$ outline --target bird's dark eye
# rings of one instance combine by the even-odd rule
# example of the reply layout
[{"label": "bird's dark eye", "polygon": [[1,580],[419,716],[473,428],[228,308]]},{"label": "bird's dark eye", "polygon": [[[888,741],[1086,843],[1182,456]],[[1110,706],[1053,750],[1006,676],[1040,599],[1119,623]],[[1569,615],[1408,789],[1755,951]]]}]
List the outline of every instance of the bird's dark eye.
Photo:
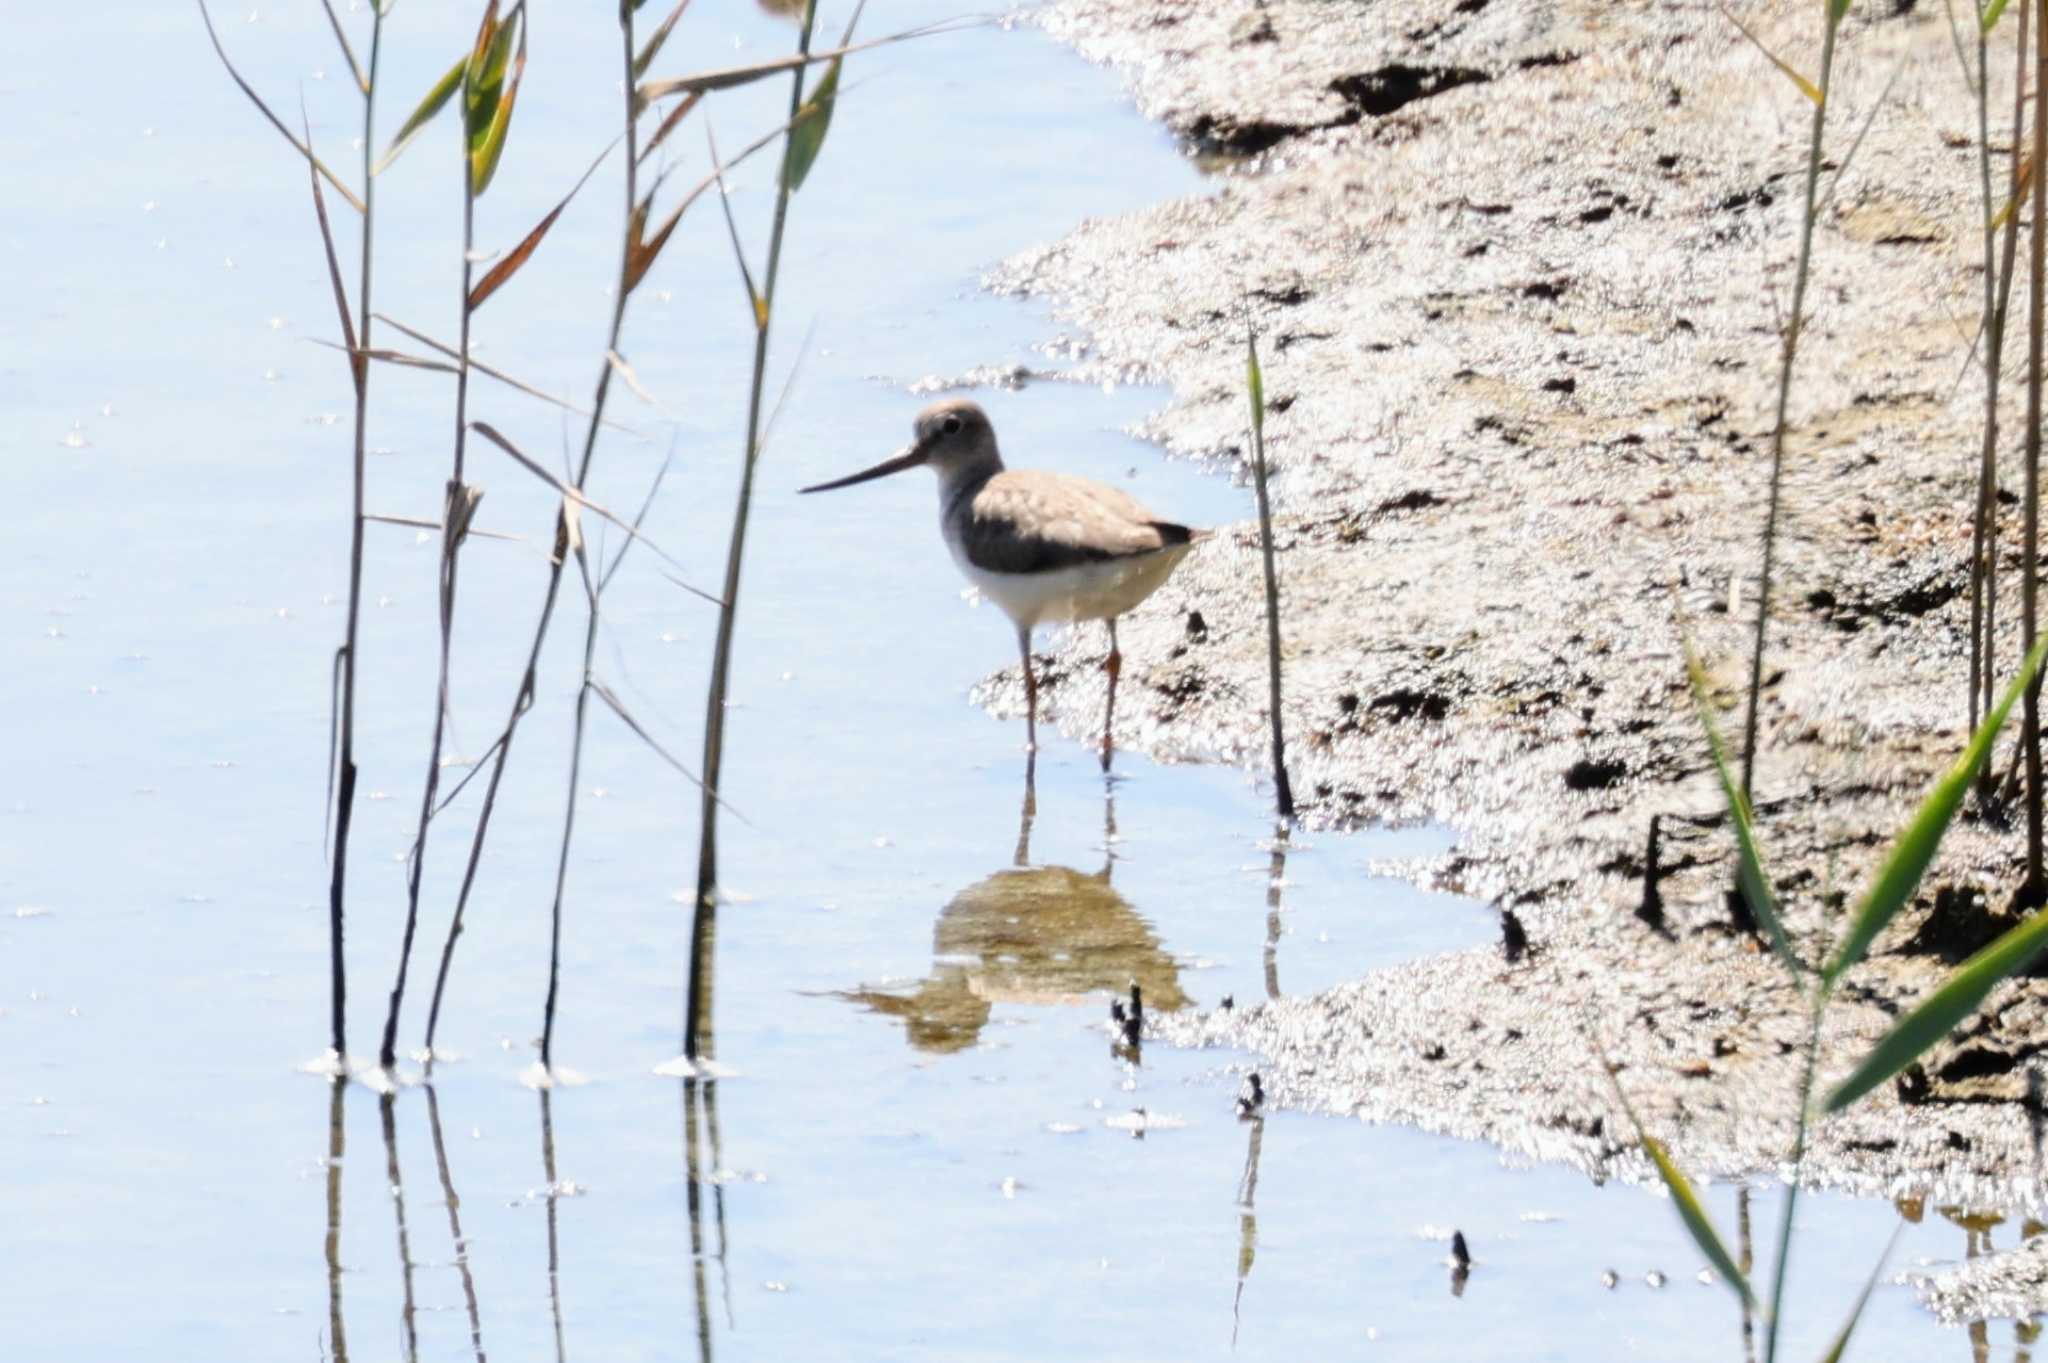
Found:
[{"label": "bird's dark eye", "polygon": [[949,414],[943,420],[941,424],[942,431],[947,434],[956,434],[962,429],[962,420],[958,414]]}]

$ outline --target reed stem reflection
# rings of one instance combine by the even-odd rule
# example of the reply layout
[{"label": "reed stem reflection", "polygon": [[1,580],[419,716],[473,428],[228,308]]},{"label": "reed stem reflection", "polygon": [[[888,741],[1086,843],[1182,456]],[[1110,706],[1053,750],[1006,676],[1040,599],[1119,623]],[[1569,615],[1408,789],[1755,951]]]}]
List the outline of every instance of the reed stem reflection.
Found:
[{"label": "reed stem reflection", "polygon": [[[705,1261],[701,1186],[703,1179],[700,1157],[700,1080],[687,1076],[682,1082],[686,1206],[688,1213],[697,1346],[700,1363],[711,1363],[712,1353]],[[723,1222],[722,1206],[719,1216],[722,1254]]]},{"label": "reed stem reflection", "polygon": [[469,1258],[469,1248],[461,1227],[459,1197],[454,1187],[445,1144],[435,1088],[430,1082],[424,1086],[437,1168],[447,1214],[455,1264],[460,1277],[468,1318],[472,1351],[477,1363],[485,1363],[486,1355],[482,1344],[479,1303]]},{"label": "reed stem reflection", "polygon": [[1257,1236],[1255,1197],[1263,1135],[1264,1117],[1256,1114],[1244,1119],[1248,1129],[1247,1153],[1237,1192],[1237,1204],[1239,1215],[1239,1241],[1236,1284],[1233,1300],[1233,1324],[1231,1342],[1233,1351],[1237,1342],[1243,1292],[1255,1259]]},{"label": "reed stem reflection", "polygon": [[387,1092],[381,1095],[379,1101],[380,1119],[387,1162],[387,1179],[395,1214],[398,1251],[403,1285],[402,1332],[407,1363],[414,1363],[418,1356],[416,1311],[414,1287],[414,1262],[410,1254],[408,1225],[400,1164],[397,1151],[395,1113],[396,1093]]},{"label": "reed stem reflection", "polygon": [[560,1273],[558,1210],[559,1185],[552,1123],[550,1087],[539,1087],[543,1167],[545,1180],[549,1294],[552,1317],[556,1363],[565,1363],[564,1336],[559,1285]]},{"label": "reed stem reflection", "polygon": [[[1752,1276],[1754,1262],[1754,1244],[1751,1209],[1752,1191],[1745,1183],[1737,1188],[1737,1215],[1739,1246],[1739,1266],[1746,1280]],[[1756,1342],[1755,1315],[1748,1302],[1739,1298],[1741,1313],[1741,1333],[1745,1363],[1756,1363]]]},{"label": "reed stem reflection", "polygon": [[345,1094],[350,1082],[345,1074],[339,1074],[330,1082],[329,1136],[326,1169],[326,1231],[324,1244],[329,1296],[329,1339],[334,1363],[347,1363],[348,1357],[343,1308],[339,1251],[342,1223],[342,1175],[345,1150]]},{"label": "reed stem reflection", "polygon": [[731,1285],[727,1249],[727,1239],[724,1194],[725,1180],[722,1176],[724,1165],[717,1104],[717,1081],[713,1080],[705,1082],[702,1095],[705,1127],[708,1136],[712,1162],[711,1181],[714,1215],[718,1244],[716,1256],[720,1271],[721,1291],[728,1329],[733,1328]]},{"label": "reed stem reflection", "polygon": [[1267,916],[1263,958],[1265,990],[1269,999],[1276,1000],[1281,997],[1277,965],[1277,949],[1282,932],[1281,915],[1287,852],[1289,848],[1289,827],[1281,823],[1276,828],[1271,850],[1266,897]]}]

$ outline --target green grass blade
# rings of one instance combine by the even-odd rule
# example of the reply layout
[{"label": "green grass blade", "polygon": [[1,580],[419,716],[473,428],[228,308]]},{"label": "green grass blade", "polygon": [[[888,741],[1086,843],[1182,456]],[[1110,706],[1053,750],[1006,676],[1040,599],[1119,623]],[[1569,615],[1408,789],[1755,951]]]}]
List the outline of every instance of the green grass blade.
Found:
[{"label": "green grass blade", "polygon": [[1751,1312],[1757,1311],[1757,1303],[1748,1280],[1722,1242],[1689,1180],[1670,1158],[1663,1144],[1650,1136],[1620,1083],[1617,1069],[1589,1029],[1585,1037],[1597,1056],[1616,1100],[1666,1186],[1686,1228],[1718,1272]]},{"label": "green grass blade", "polygon": [[[799,189],[813,166],[822,148],[834,110],[843,58],[835,57],[828,66],[824,75],[791,123],[783,167],[784,185],[792,193]],[[859,0],[840,42],[842,50],[850,45],[865,7],[865,0]]]},{"label": "green grass blade", "polygon": [[1840,1363],[1846,1352],[1849,1342],[1903,1230],[1906,1223],[1902,1219],[1894,1228],[1893,1232],[1872,1270],[1849,1316],[1836,1336],[1830,1349],[1823,1359],[1823,1363]]},{"label": "green grass blade", "polygon": [[1984,9],[1980,20],[1982,32],[1988,34],[1995,28],[2006,7],[2007,0],[1993,0]]},{"label": "green grass blade", "polygon": [[1671,1195],[1683,1224],[1716,1271],[1753,1311],[1756,1305],[1749,1283],[1715,1229],[1689,1180],[1671,1159],[1661,1142],[1644,1135],[1643,1144]]},{"label": "green grass blade", "polygon": [[2048,912],[2035,912],[1956,969],[1938,989],[1899,1021],[1847,1078],[1829,1094],[1826,1105],[1828,1112],[1840,1111],[1905,1068],[1968,1017],[1996,984],[2027,966],[2048,942]]},{"label": "green grass blade", "polygon": [[401,127],[386,151],[373,168],[373,175],[382,174],[418,134],[446,105],[463,82],[468,63],[468,53],[459,58],[430,90]]},{"label": "green grass blade", "polygon": [[491,182],[504,148],[515,103],[521,85],[526,59],[526,38],[524,21],[519,26],[518,51],[508,80],[503,80],[502,95],[493,100],[492,118],[479,139],[473,138],[470,154],[470,181],[472,194],[480,198]]},{"label": "green grass blade", "polygon": [[1705,673],[1688,637],[1683,640],[1684,655],[1694,700],[1735,830],[1738,847],[1738,885],[1756,920],[1764,927],[1775,953],[1796,981],[1802,970],[1784,928],[1769,878],[1763,865],[1750,806],[1733,776],[1726,747],[1713,716]]},{"label": "green grass blade", "polygon": [[828,66],[825,73],[791,127],[784,171],[785,184],[792,193],[800,188],[819,155],[833,114],[842,62],[836,58]]},{"label": "green grass blade", "polygon": [[1979,769],[1984,765],[2008,713],[2037,672],[2048,647],[2045,639],[2028,655],[1998,706],[1988,715],[1955,765],[1935,784],[1893,846],[1866,895],[1833,961],[1826,968],[1825,981],[1832,986],[1847,969],[1862,959],[1872,941],[1912,897]]}]

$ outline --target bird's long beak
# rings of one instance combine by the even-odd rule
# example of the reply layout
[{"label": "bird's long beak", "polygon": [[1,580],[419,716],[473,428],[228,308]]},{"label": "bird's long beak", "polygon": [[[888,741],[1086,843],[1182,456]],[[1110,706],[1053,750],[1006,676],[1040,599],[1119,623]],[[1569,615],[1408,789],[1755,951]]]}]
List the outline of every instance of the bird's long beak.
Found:
[{"label": "bird's long beak", "polygon": [[929,453],[928,447],[923,441],[906,447],[885,461],[863,471],[834,480],[800,489],[801,493],[811,493],[837,489],[887,476],[926,463]]}]

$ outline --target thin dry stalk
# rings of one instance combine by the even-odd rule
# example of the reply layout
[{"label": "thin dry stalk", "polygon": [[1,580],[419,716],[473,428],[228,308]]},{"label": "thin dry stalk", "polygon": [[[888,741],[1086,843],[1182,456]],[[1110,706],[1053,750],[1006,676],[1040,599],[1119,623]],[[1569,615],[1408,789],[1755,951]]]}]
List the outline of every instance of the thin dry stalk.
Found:
[{"label": "thin dry stalk", "polygon": [[1247,369],[1251,416],[1254,482],[1261,542],[1269,670],[1269,702],[1272,758],[1277,815],[1286,824],[1295,819],[1295,802],[1286,765],[1282,710],[1282,677],[1279,597],[1263,427],[1264,409],[1263,378],[1247,303]]},{"label": "thin dry stalk", "polygon": [[[1979,17],[1978,44],[1979,165],[1984,216],[1985,264],[1986,402],[1972,548],[1972,639],[1969,718],[1972,731],[1992,706],[1997,674],[1995,649],[1998,588],[1997,460],[1998,416],[2004,344],[2016,258],[2019,216],[2016,201],[2021,192],[2019,147],[2023,136],[2027,82],[2027,45],[2031,6],[2022,5],[2019,12],[2012,136],[2013,157],[2009,171],[2002,251],[1994,263],[1993,245],[1998,229],[1998,209],[1992,197],[1988,121],[1988,36]],[[1989,763],[1979,779],[1980,794],[1990,796],[1996,780]]]},{"label": "thin dry stalk", "polygon": [[797,120],[803,107],[804,73],[809,59],[816,5],[806,4],[793,71],[789,108],[789,121],[761,292],[747,284],[757,328],[742,473],[735,506],[705,713],[699,855],[693,914],[691,955],[683,1025],[683,1055],[692,1061],[710,1052],[711,958],[715,942],[717,907],[717,821],[729,679],[739,589],[754,478],[758,462],[768,351],[781,252],[792,190],[789,170]]},{"label": "thin dry stalk", "polygon": [[[366,176],[365,194],[359,198],[313,153],[309,126],[303,141],[292,133],[235,68],[222,45],[203,0],[199,6],[213,49],[240,90],[306,161],[319,230],[349,362],[355,401],[350,593],[345,639],[335,658],[334,711],[330,726],[330,777],[328,795],[334,806],[333,849],[330,884],[330,1049],[339,1065],[346,1064],[345,892],[347,855],[357,773],[353,755],[355,682],[364,528],[365,427],[367,402],[367,344],[375,197]],[[362,214],[360,299],[361,321],[353,326],[320,183],[323,177]],[[357,65],[338,23],[334,28],[364,98],[365,144],[373,127],[375,74],[381,47],[382,10],[373,10],[371,66],[367,77]]]},{"label": "thin dry stalk", "polygon": [[435,810],[450,701],[450,673],[460,547],[470,524],[478,494],[465,483],[465,465],[472,320],[477,306],[472,301],[476,192],[468,126],[457,121],[463,181],[463,229],[459,301],[460,313],[456,376],[455,419],[451,473],[445,491],[437,591],[439,640],[435,711],[415,840],[408,860],[407,908],[398,967],[390,997],[380,1050],[380,1064],[388,1070],[394,1065],[397,1033],[416,929],[429,826]]},{"label": "thin dry stalk", "polygon": [[[586,733],[588,703],[594,690],[608,695],[594,677],[594,658],[601,621],[602,594],[638,536],[628,535],[601,574],[593,581],[585,548],[580,542],[575,553],[588,605],[581,685],[577,696],[567,794],[551,914],[551,940],[548,988],[545,1001],[541,1053],[543,1066],[550,1068],[559,989],[561,932],[567,873],[580,789],[580,773]],[[634,520],[636,532],[655,502],[673,460],[673,444]],[[615,701],[607,701],[623,716]]]},{"label": "thin dry stalk", "polygon": [[[427,1023],[426,1046],[431,1054],[452,961],[494,811],[496,798],[518,724],[533,702],[540,654],[550,627],[564,571],[572,548],[580,553],[581,535],[576,523],[578,504],[566,496],[558,514],[555,552],[551,560],[547,587],[518,691],[499,737],[449,930],[444,941]],[[624,170],[625,218],[619,274],[604,359],[600,364],[580,459],[575,472],[574,489],[586,487],[614,371],[610,356],[618,350],[628,300],[639,275],[645,272],[645,253],[638,234],[647,214],[639,199],[637,137],[638,100],[630,77],[624,90]],[[559,897],[552,931],[557,948],[552,952],[543,1061],[551,1054],[553,1013],[559,974]],[[631,5],[620,5],[619,20],[628,76],[635,58]],[[572,771],[571,802],[575,791]],[[579,698],[579,720],[584,707]]]},{"label": "thin dry stalk", "polygon": [[[340,677],[334,774],[333,847],[329,892],[333,1048],[338,1059],[346,1060],[345,1015],[346,981],[344,946],[346,872],[358,771],[354,754],[357,668],[364,562],[369,365],[351,355],[350,364],[354,393],[349,580],[344,641],[337,658]],[[380,62],[384,6],[372,4],[372,27],[367,72],[359,84],[363,92],[363,191],[355,343],[367,349],[371,343],[375,208],[375,184],[370,172],[373,157],[375,100]]]},{"label": "thin dry stalk", "polygon": [[[2022,584],[2023,648],[2031,654],[2037,634],[2038,531],[2044,343],[2044,271],[2048,265],[2048,174],[2032,176],[2030,248],[2028,364]],[[2043,898],[2043,796],[2039,717],[2040,677],[2036,676],[2024,694],[2022,745],[2027,781],[2027,878],[2021,892],[2027,904],[2039,904]],[[2035,8],[2036,90],[2048,88],[2048,0],[2039,0]],[[2035,166],[2048,166],[2048,123],[2037,104],[2033,125],[2033,158]]]},{"label": "thin dry stalk", "polygon": [[1842,7],[1837,0],[1826,0],[1820,75],[1813,113],[1805,179],[1800,245],[1791,303],[1782,346],[1777,404],[1771,443],[1771,468],[1753,646],[1748,708],[1744,732],[1742,787],[1745,798],[1751,798],[1781,498],[1784,452],[1795,363],[1805,316],[1805,297],[1809,281],[1819,179],[1822,166],[1827,107]]}]

